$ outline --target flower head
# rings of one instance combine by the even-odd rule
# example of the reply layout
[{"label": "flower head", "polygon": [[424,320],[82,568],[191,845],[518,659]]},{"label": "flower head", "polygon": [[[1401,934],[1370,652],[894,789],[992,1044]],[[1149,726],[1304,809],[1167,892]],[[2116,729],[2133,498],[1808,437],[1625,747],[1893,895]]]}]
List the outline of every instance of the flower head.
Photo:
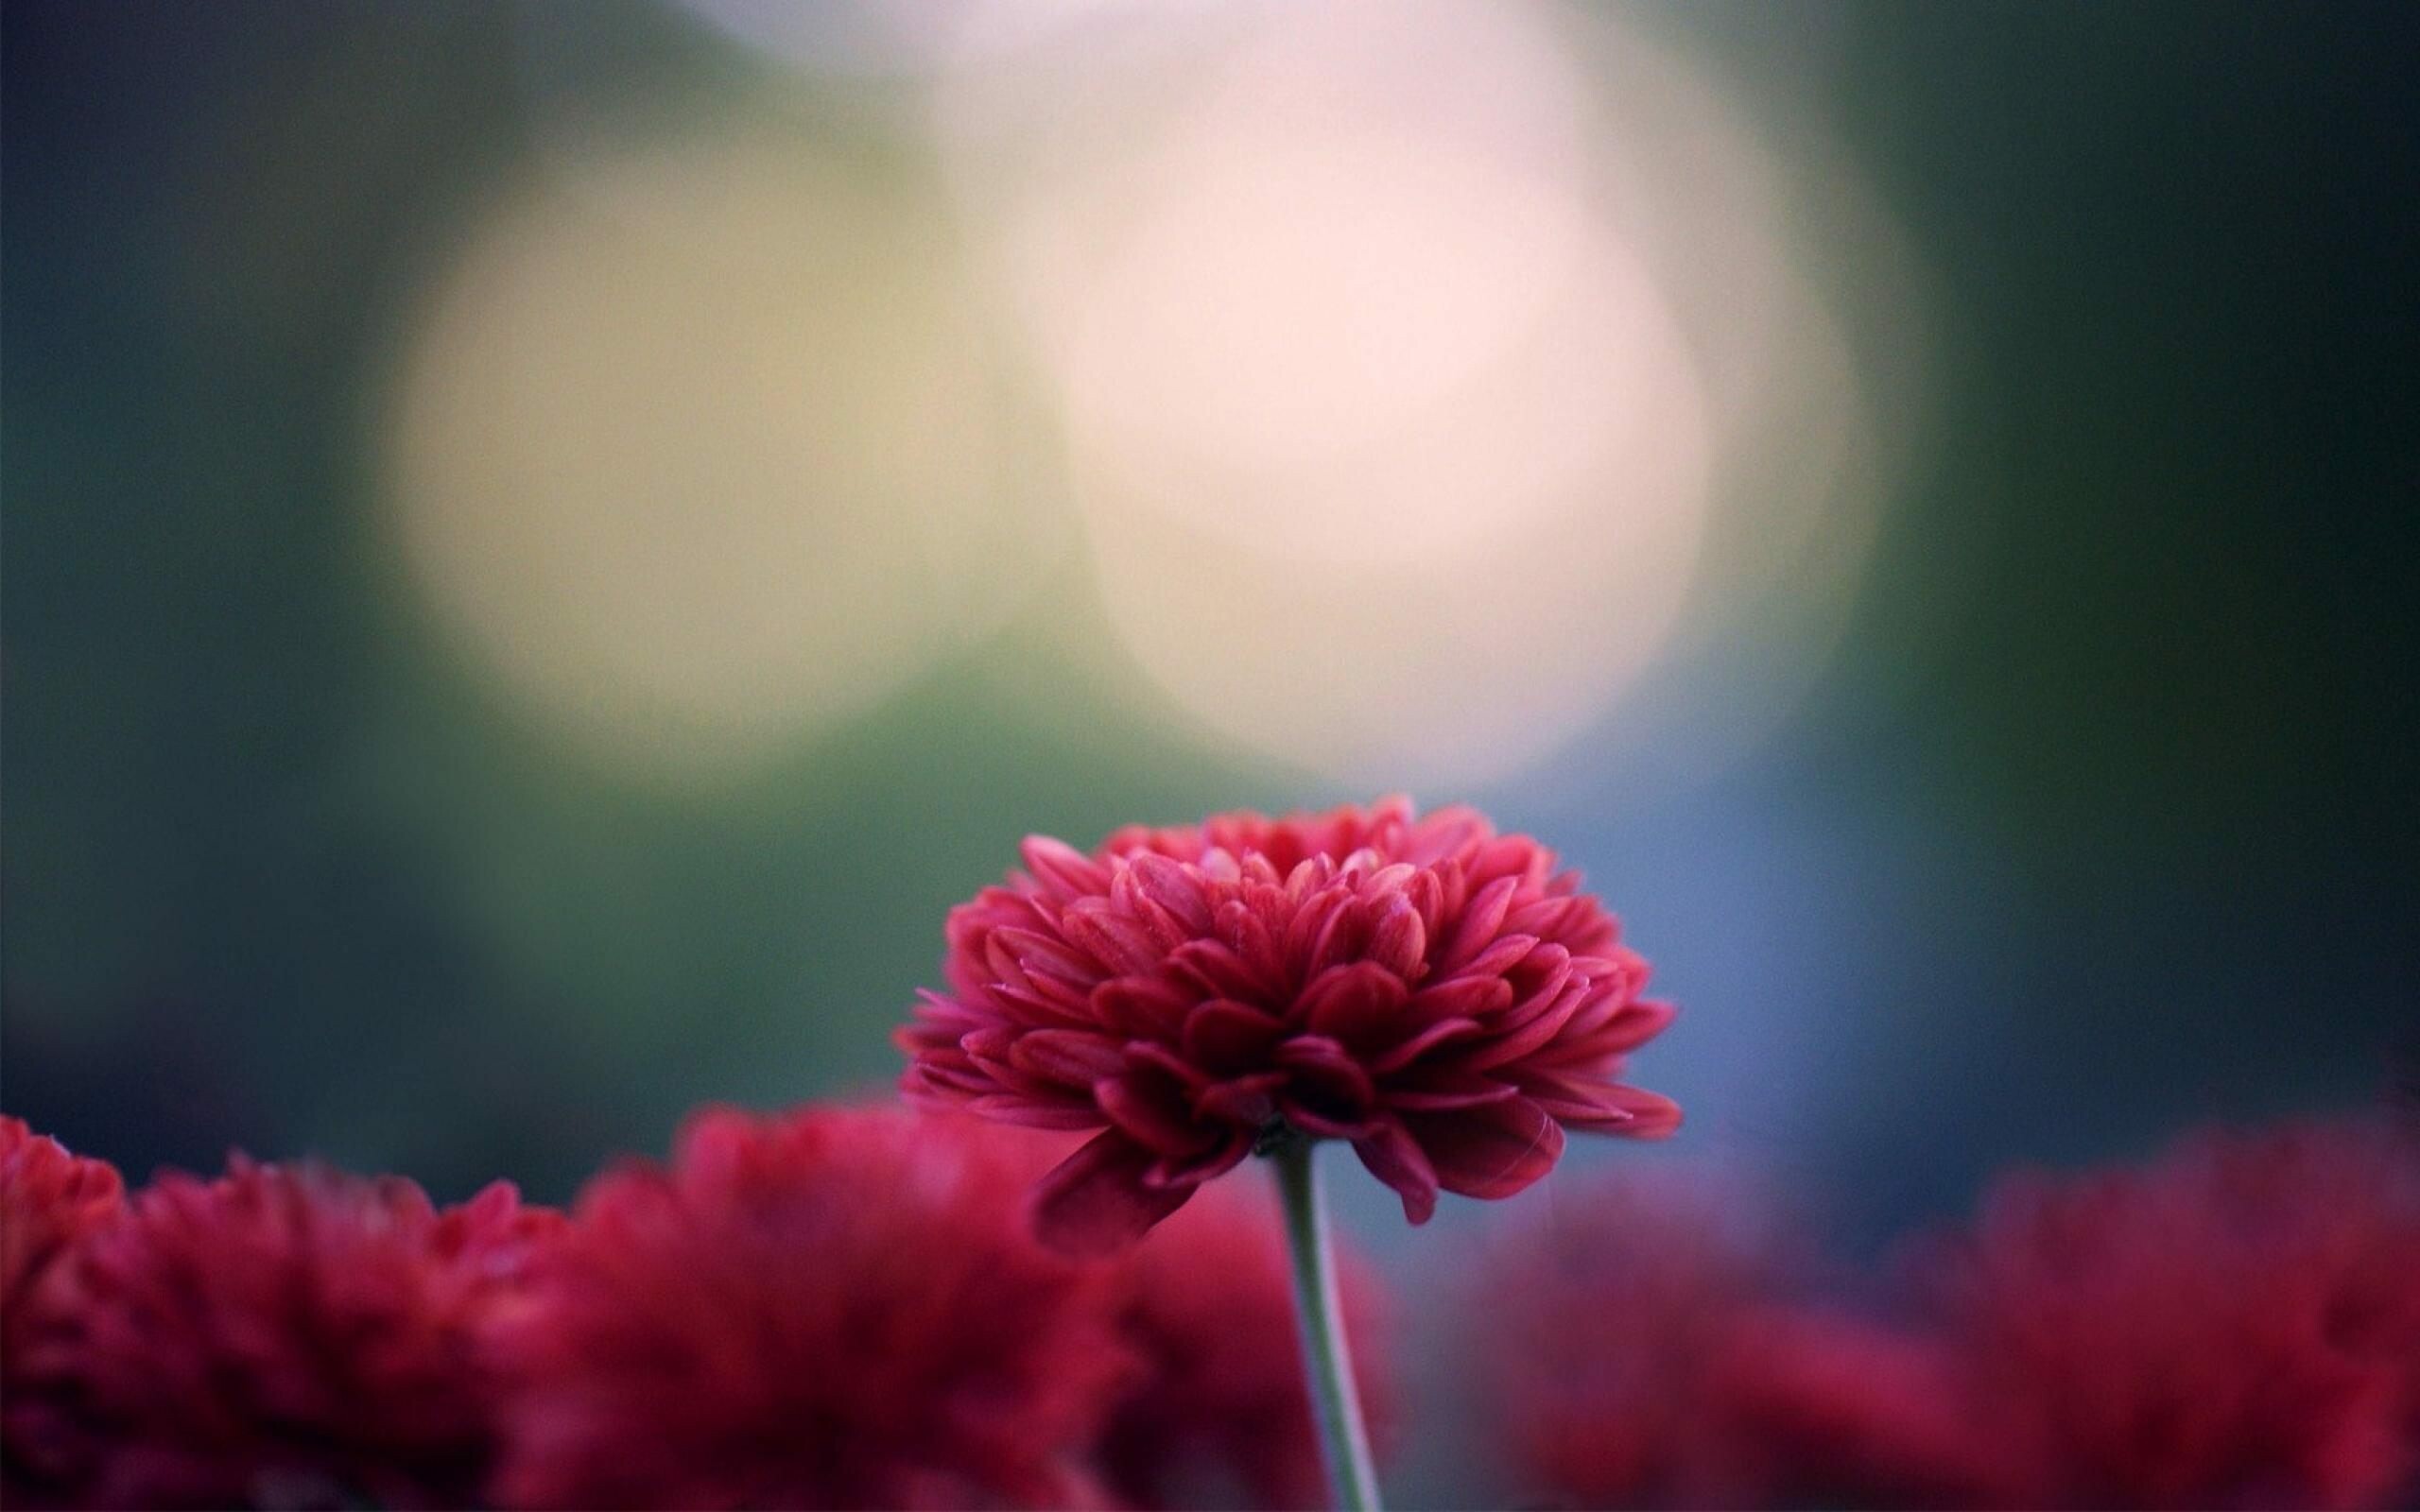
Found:
[{"label": "flower head", "polygon": [[[1138,1507],[1232,1506],[1304,1507],[1324,1505],[1323,1469],[1295,1338],[1290,1269],[1276,1207],[1262,1190],[1227,1184],[1206,1194],[1120,1258],[1119,1328],[1145,1367],[1122,1397],[1096,1449],[1110,1488],[1123,1504]],[[1392,1415],[1378,1278],[1349,1250],[1340,1257],[1346,1321],[1364,1410],[1382,1423]]]},{"label": "flower head", "polygon": [[19,1398],[26,1349],[41,1332],[37,1284],[78,1243],[117,1216],[123,1207],[123,1183],[116,1170],[105,1162],[74,1156],[53,1139],[34,1134],[23,1121],[0,1116],[0,1485],[9,1504],[22,1504],[43,1496],[32,1461],[43,1457],[37,1445],[18,1442],[21,1429],[31,1430],[38,1418],[9,1410],[9,1403]]},{"label": "flower head", "polygon": [[1041,1249],[1021,1219],[1021,1192],[1033,1162],[969,1121],[841,1108],[764,1119],[723,1108],[693,1117],[668,1168],[635,1163],[599,1177],[582,1193],[570,1234],[547,1260],[535,1305],[498,1333],[521,1383],[509,1416],[510,1446],[497,1491],[511,1505],[853,1506],[1063,1505],[1090,1494],[1076,1466],[1132,1365],[1114,1330],[1107,1272],[1077,1266]]},{"label": "flower head", "polygon": [[1954,1352],[1968,1410],[2006,1452],[1993,1500],[2040,1505],[2367,1506],[2408,1489],[2420,1464],[2420,1151],[2404,1133],[2358,1124],[2301,1124],[2254,1135],[2199,1135],[2147,1166],[2061,1179],[2026,1176],[2001,1181],[1972,1231],[1935,1243],[1917,1259],[1917,1278],[1944,1344]]},{"label": "flower head", "polygon": [[7,1408],[13,1436],[38,1449],[48,1475],[97,1504],[224,1506],[361,1502],[395,1506],[459,1503],[477,1497],[493,1447],[493,1382],[477,1344],[488,1316],[514,1295],[521,1259],[548,1224],[500,1183],[464,1206],[440,1211],[415,1185],[396,1177],[372,1181],[315,1166],[256,1165],[238,1159],[217,1181],[167,1174],[42,1278]]},{"label": "flower head", "polygon": [[1939,1504],[1965,1500],[1983,1476],[1967,1425],[1945,1398],[1946,1366],[1925,1342],[1817,1299],[1817,1263],[1806,1244],[1750,1194],[1718,1186],[1636,1179],[1585,1183],[1563,1194],[1555,1209],[1496,1242],[1484,1267],[1485,1292],[1461,1311],[1470,1320],[1476,1384],[1506,1462],[1530,1488],[1563,1504],[1700,1506]]},{"label": "flower head", "polygon": [[1410,1222],[1428,1219],[1439,1190],[1495,1198],[1524,1190],[1556,1163],[1566,1128],[1650,1137],[1670,1132],[1679,1113],[1668,1099],[1618,1084],[1623,1057],[1664,1028],[1671,1009],[1640,998],[1648,967],[1618,941],[1616,922],[1543,846],[1458,808],[1417,818],[1405,800],[1313,816],[1220,815],[1195,828],[1118,831],[1090,857],[1046,837],[1027,840],[1024,869],[950,915],[945,994],[929,994],[899,1041],[909,1056],[908,1095],[1039,1127],[1102,1130],[1041,1182],[1036,1211],[1045,1238],[1070,1252],[1108,1251],[1130,1242],[1268,1139],[1285,1132],[1349,1141],[1365,1165],[1399,1194]]}]

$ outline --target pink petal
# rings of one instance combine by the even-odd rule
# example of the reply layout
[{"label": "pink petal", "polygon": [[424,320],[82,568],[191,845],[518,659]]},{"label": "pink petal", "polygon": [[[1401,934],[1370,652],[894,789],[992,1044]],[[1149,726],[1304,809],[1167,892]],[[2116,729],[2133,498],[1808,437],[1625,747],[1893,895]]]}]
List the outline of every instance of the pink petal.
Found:
[{"label": "pink petal", "polygon": [[1262,987],[1245,959],[1227,945],[1218,940],[1204,939],[1188,942],[1170,954],[1167,964],[1184,979],[1194,986],[1202,996],[1236,998],[1256,996]]},{"label": "pink petal", "polygon": [[1677,1104],[1660,1094],[1558,1068],[1525,1065],[1508,1070],[1523,1091],[1557,1120],[1583,1131],[1652,1139],[1666,1137],[1678,1127],[1683,1114]]},{"label": "pink petal", "polygon": [[1104,1257],[1124,1249],[1191,1197],[1193,1187],[1150,1189],[1141,1178],[1154,1158],[1134,1145],[1123,1133],[1113,1129],[1095,1137],[1039,1180],[1031,1197],[1035,1231],[1043,1243],[1053,1250],[1074,1258]]},{"label": "pink petal", "polygon": [[958,1046],[967,1056],[977,1059],[999,1060],[1008,1058],[1020,1032],[1017,1028],[1007,1024],[992,1023],[969,1032],[959,1038]]},{"label": "pink petal", "polygon": [[1340,1043],[1330,1038],[1315,1034],[1302,1034],[1290,1038],[1278,1049],[1276,1057],[1280,1064],[1297,1068],[1329,1071],[1366,1087],[1368,1079],[1357,1059]]},{"label": "pink petal", "polygon": [[997,1095],[999,1082],[990,1074],[977,1067],[947,1064],[927,1059],[910,1068],[908,1075],[920,1078],[923,1089],[939,1094],[955,1093],[980,1096]]},{"label": "pink petal", "polygon": [[[1119,1074],[1125,1063],[1120,1043],[1106,1037],[1074,1030],[1046,1029],[1030,1031],[1014,1039],[1009,1047],[1008,1058],[1018,1070],[1054,1082],[1089,1089],[1098,1079]],[[968,1052],[980,1056],[970,1043]]]},{"label": "pink petal", "polygon": [[[1276,959],[1275,940],[1267,913],[1242,901],[1231,900],[1218,907],[1214,922],[1219,937],[1251,971],[1264,970]],[[1264,897],[1273,900],[1277,895],[1273,889],[1263,888]]]},{"label": "pink petal", "polygon": [[1611,1096],[1617,1090],[1611,1084],[1558,1069],[1525,1065],[1507,1069],[1505,1074],[1516,1081],[1522,1092],[1539,1104],[1553,1119],[1576,1125],[1616,1125],[1628,1123],[1632,1114]]},{"label": "pink petal", "polygon": [[1346,937],[1357,937],[1358,915],[1350,896],[1339,890],[1315,911],[1309,908],[1297,917],[1295,930],[1299,934],[1309,921],[1316,920],[1317,928],[1309,934],[1310,944],[1305,959],[1306,971],[1314,975],[1346,963],[1346,957],[1354,953],[1345,948]]},{"label": "pink petal", "polygon": [[1502,1015],[1505,1026],[1525,1023],[1554,1005],[1575,976],[1571,955],[1562,946],[1543,943],[1522,961],[1517,975],[1510,978],[1516,991],[1516,1002]]},{"label": "pink petal", "polygon": [[1659,1034],[1673,1021],[1677,1011],[1671,1004],[1653,1001],[1632,1002],[1622,1007],[1600,1028],[1592,1031],[1588,1038],[1591,1050],[1600,1054],[1620,1055],[1635,1049]]},{"label": "pink petal", "polygon": [[1447,1191],[1480,1198],[1500,1198],[1515,1194],[1547,1174],[1558,1160],[1565,1143],[1563,1130],[1537,1102],[1524,1096],[1445,1113],[1406,1115],[1405,1123],[1435,1168],[1438,1183]]},{"label": "pink petal", "polygon": [[1164,954],[1161,946],[1145,926],[1118,913],[1111,901],[1087,899],[1070,904],[1060,921],[1060,932],[1065,938],[1119,975],[1144,974],[1155,970]]},{"label": "pink petal", "polygon": [[1023,984],[1003,982],[987,988],[986,996],[999,1006],[1005,1017],[1021,1025],[1094,1026],[1087,1011],[1087,996],[1069,983],[1046,975],[1036,978],[1026,978]]},{"label": "pink petal", "polygon": [[1523,905],[1508,915],[1503,927],[1509,931],[1534,934],[1544,938],[1562,941],[1577,915],[1584,921],[1590,906],[1577,899],[1568,897],[1539,898]]},{"label": "pink petal", "polygon": [[1445,894],[1444,885],[1438,871],[1432,868],[1424,868],[1417,873],[1406,888],[1406,894],[1421,919],[1425,936],[1433,936]]},{"label": "pink petal", "polygon": [[1313,1134],[1343,1139],[1357,1139],[1370,1132],[1375,1094],[1370,1076],[1336,1041],[1320,1037],[1305,1036],[1288,1040],[1278,1052],[1278,1059],[1293,1074],[1277,1102],[1288,1122]]},{"label": "pink petal", "polygon": [[1683,1113],[1678,1104],[1669,1098],[1645,1090],[1624,1086],[1609,1088],[1609,1098],[1631,1115],[1629,1121],[1610,1130],[1631,1138],[1660,1139],[1668,1137],[1678,1129],[1683,1120]]},{"label": "pink petal", "polygon": [[1196,934],[1205,934],[1213,927],[1213,914],[1201,885],[1201,879],[1180,863],[1149,853],[1133,857],[1130,866],[1139,886],[1152,900]]},{"label": "pink petal", "polygon": [[976,1097],[965,1105],[971,1111],[997,1122],[1030,1127],[1063,1130],[1080,1130],[1099,1127],[1104,1121],[1098,1107],[1069,1103],[1041,1102],[1021,1095],[992,1093]]},{"label": "pink petal", "polygon": [[1387,905],[1378,921],[1368,949],[1367,959],[1408,980],[1420,969],[1426,947],[1426,928],[1415,906],[1408,897],[1399,894]]},{"label": "pink petal", "polygon": [[1253,1138],[1249,1131],[1236,1130],[1203,1153],[1182,1158],[1163,1158],[1145,1170],[1140,1179],[1147,1188],[1156,1191],[1173,1188],[1189,1189],[1230,1170],[1250,1153]]},{"label": "pink petal", "polygon": [[1257,1128],[1277,1113],[1272,1093],[1288,1080],[1285,1073],[1271,1072],[1230,1078],[1200,1091],[1193,1099],[1198,1115]]},{"label": "pink petal", "polygon": [[1147,1074],[1103,1079],[1093,1090],[1098,1108],[1116,1128],[1126,1133],[1134,1143],[1159,1156],[1191,1156],[1217,1142],[1222,1131],[1197,1124],[1179,1089],[1165,1078]]},{"label": "pink petal", "polygon": [[1284,1034],[1284,1026],[1276,1017],[1241,1003],[1220,998],[1199,1005],[1186,1017],[1181,1040],[1185,1056],[1215,1074],[1262,1067]]},{"label": "pink petal", "polygon": [[969,1058],[992,1080],[994,1090],[1037,1101],[1053,1102],[1064,1100],[1069,1087],[1026,1071],[1004,1058],[977,1056]]},{"label": "pink petal", "polygon": [[1131,864],[1121,864],[1117,868],[1110,895],[1117,913],[1134,923],[1150,938],[1154,955],[1163,955],[1204,932],[1191,927],[1153,900],[1147,892]]},{"label": "pink petal", "polygon": [[1582,990],[1574,989],[1561,996],[1547,1010],[1492,1040],[1461,1054],[1459,1058],[1471,1068],[1483,1070],[1518,1061],[1544,1047],[1558,1035],[1582,1002]]},{"label": "pink petal", "polygon": [[1412,830],[1411,858],[1425,865],[1431,865],[1478,846],[1492,836],[1492,827],[1477,811],[1461,804],[1441,809],[1420,819]]},{"label": "pink petal", "polygon": [[1477,957],[1460,969],[1460,974],[1481,977],[1501,975],[1525,960],[1541,943],[1535,936],[1517,934],[1499,937]]},{"label": "pink petal", "polygon": [[1044,888],[1061,901],[1082,895],[1097,895],[1106,891],[1110,881],[1105,870],[1080,852],[1063,842],[1046,835],[1028,835],[1020,848],[1027,869]]},{"label": "pink petal", "polygon": [[1464,976],[1424,988],[1412,997],[1409,1005],[1410,1016],[1418,1022],[1430,1022],[1448,1018],[1475,1018],[1504,1011],[1513,1001],[1512,986],[1497,975]]},{"label": "pink petal", "polygon": [[1369,1068],[1374,1074],[1386,1075],[1410,1064],[1435,1047],[1478,1036],[1479,1024],[1468,1018],[1452,1018],[1429,1025],[1398,1044],[1370,1059]]},{"label": "pink petal", "polygon": [[1427,1223],[1435,1211],[1439,1180],[1426,1153],[1398,1120],[1381,1117],[1373,1131],[1355,1141],[1353,1147],[1367,1170],[1399,1194],[1408,1222],[1415,1226]]},{"label": "pink petal", "polygon": [[1146,1041],[1128,1044],[1124,1052],[1130,1065],[1148,1066],[1164,1073],[1191,1091],[1197,1091],[1209,1084],[1211,1078],[1178,1053],[1165,1046]]},{"label": "pink petal", "polygon": [[1440,975],[1459,972],[1479,956],[1481,951],[1495,941],[1518,885],[1516,878],[1505,877],[1486,885],[1468,903],[1446,938],[1434,965]]},{"label": "pink petal", "polygon": [[1103,983],[1093,990],[1088,1003],[1096,1019],[1117,1032],[1174,1040],[1198,999],[1164,980],[1148,976],[1127,976]]},{"label": "pink petal", "polygon": [[1408,997],[1403,979],[1380,965],[1366,961],[1331,969],[1314,977],[1298,999],[1298,1013],[1313,1031],[1343,1043],[1357,1046],[1382,1044],[1401,1032],[1401,1015]]},{"label": "pink petal", "polygon": [[1529,836],[1516,834],[1495,836],[1480,847],[1471,860],[1469,868],[1475,876],[1535,876],[1542,879],[1552,870],[1555,861],[1554,852]]},{"label": "pink petal", "polygon": [[1463,1067],[1449,1066],[1439,1068],[1421,1068],[1387,1084],[1381,1095],[1385,1106],[1408,1111],[1445,1111],[1503,1100],[1531,1090],[1496,1080]]},{"label": "pink petal", "polygon": [[984,1022],[985,1016],[952,999],[926,989],[918,989],[917,996],[919,1001],[915,1013],[918,1023],[931,1026],[937,1031],[947,1031],[951,1038]]},{"label": "pink petal", "polygon": [[1043,972],[1073,983],[1091,984],[1104,975],[1100,964],[1071,948],[1068,944],[1028,929],[1006,928],[994,932],[989,945],[994,951],[1006,951],[1012,961],[1028,976]]},{"label": "pink petal", "polygon": [[1616,1053],[1595,1049],[1595,1038],[1607,1032],[1631,1005],[1624,998],[1619,981],[1593,975],[1582,971],[1582,1005],[1570,1018],[1557,1040],[1558,1059],[1565,1058],[1562,1053],[1575,1046],[1587,1045],[1590,1058],[1603,1058]]}]

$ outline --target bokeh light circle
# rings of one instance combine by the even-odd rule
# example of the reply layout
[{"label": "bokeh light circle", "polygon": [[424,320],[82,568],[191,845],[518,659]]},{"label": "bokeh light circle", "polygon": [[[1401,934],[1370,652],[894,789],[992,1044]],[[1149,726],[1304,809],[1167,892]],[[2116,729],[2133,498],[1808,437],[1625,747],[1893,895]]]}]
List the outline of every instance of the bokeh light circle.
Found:
[{"label": "bokeh light circle", "polygon": [[707,129],[548,165],[488,218],[416,315],[386,419],[387,488],[408,574],[434,615],[506,689],[615,759],[683,777],[744,768],[861,712],[998,617],[1047,538],[1003,472],[1012,428],[996,335],[961,280],[950,223],[893,161],[842,155],[797,132],[761,125]]},{"label": "bokeh light circle", "polygon": [[1760,688],[1803,660],[1801,604],[1835,604],[1871,532],[1841,495],[1869,438],[1855,370],[1811,279],[1768,153],[1683,60],[1608,22],[1541,5],[1414,4],[1253,6],[1080,14],[987,42],[934,90],[940,135],[978,251],[1029,335],[1063,407],[1077,502],[1111,639],[1188,716],[1251,749],[1356,782],[1476,783],[1533,766],[1688,647],[1704,665],[1743,661],[1730,627],[1752,629]]}]

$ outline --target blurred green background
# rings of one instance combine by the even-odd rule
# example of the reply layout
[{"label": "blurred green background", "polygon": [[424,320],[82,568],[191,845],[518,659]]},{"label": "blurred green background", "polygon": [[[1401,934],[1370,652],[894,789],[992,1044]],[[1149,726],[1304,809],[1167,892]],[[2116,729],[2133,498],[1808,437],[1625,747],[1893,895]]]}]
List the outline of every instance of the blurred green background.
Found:
[{"label": "blurred green background", "polygon": [[[5,1020],[0,1102],[130,1170],[313,1151],[458,1194],[500,1173],[551,1200],[707,1098],[768,1105],[889,1082],[889,1031],[937,969],[944,911],[1002,871],[1029,830],[1088,843],[1119,823],[1413,791],[1539,833],[1589,874],[1685,1012],[1635,1073],[1690,1108],[1682,1149],[1782,1168],[1874,1229],[1959,1206],[1991,1167],[2140,1149],[2180,1123],[2374,1098],[2413,1050],[2413,831],[2415,13],[2409,6],[1748,4],[1537,12],[1465,46],[1308,49],[1201,21],[1061,20],[976,43],[838,7],[790,14],[731,5],[10,4],[5,15]],[[1694,361],[1627,393],[1704,395],[1712,484],[1624,494],[1654,461],[1570,352],[1380,415],[1416,418],[1422,470],[1510,510],[1539,393],[1570,394],[1576,465],[1524,570],[1553,580],[1506,630],[1484,514],[1392,529],[1389,430],[1229,537],[1185,500],[1296,482],[1297,434],[1364,423],[1381,382],[1494,337],[1495,292],[1600,190],[1525,137],[1574,146],[1630,210],[1585,223],[1576,301],[1634,234]],[[1165,161],[1125,129],[1198,49],[1269,58],[1272,106],[1232,130],[1215,91]],[[1585,615],[1655,597],[1629,537],[1548,573],[1602,496],[1691,530],[1685,600],[1634,620]],[[1464,180],[1296,164],[1333,99],[1370,154],[1417,126],[1478,141]],[[1378,290],[1379,338],[1326,349],[1322,277]],[[810,408],[796,458],[738,420],[766,392]],[[1739,424],[1722,343],[1763,340],[1759,420]],[[1593,103],[1533,118],[1505,104],[1531,76]],[[1408,71],[1324,88],[1328,58],[1401,57]],[[1802,447],[1844,435],[1860,459],[1815,488]],[[1760,267],[1795,301],[1722,324]],[[1057,249],[1130,211],[1149,223],[1061,266]],[[1294,171],[1373,198],[1276,199]],[[1461,182],[1538,220],[1435,198]],[[1197,286],[1243,302],[1196,321]],[[620,531],[590,551],[588,500]]]}]

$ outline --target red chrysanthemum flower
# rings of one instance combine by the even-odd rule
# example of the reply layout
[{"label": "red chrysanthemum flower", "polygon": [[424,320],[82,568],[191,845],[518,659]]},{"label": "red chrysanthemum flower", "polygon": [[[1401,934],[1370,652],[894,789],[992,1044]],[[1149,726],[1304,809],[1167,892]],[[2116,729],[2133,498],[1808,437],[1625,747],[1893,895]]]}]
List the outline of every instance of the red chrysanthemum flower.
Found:
[{"label": "red chrysanthemum flower", "polygon": [[1481,1267],[1485,1293],[1467,1301],[1475,1393],[1507,1467],[1531,1493],[1569,1506],[1933,1505],[1965,1500],[1985,1477],[1970,1430],[1947,1397],[1947,1366],[1926,1343],[1817,1300],[1817,1263],[1807,1245],[1759,1203],[1721,1186],[1634,1178],[1564,1191],[1552,1211],[1495,1243]]},{"label": "red chrysanthemum flower", "polygon": [[36,1419],[9,1410],[21,1394],[21,1369],[27,1345],[39,1334],[35,1299],[37,1281],[81,1240],[116,1217],[123,1208],[123,1182],[114,1168],[103,1161],[74,1156],[53,1139],[34,1134],[23,1121],[0,1116],[0,1500],[16,1506],[57,1496],[56,1486],[44,1486],[30,1462],[43,1457],[35,1444],[18,1442],[22,1423],[28,1432]]},{"label": "red chrysanthemum flower", "polygon": [[519,1206],[510,1186],[498,1183],[467,1205],[441,1211],[408,1180],[361,1178],[316,1166],[257,1165],[239,1160],[216,1181],[167,1174],[43,1278],[7,1410],[15,1433],[42,1455],[41,1469],[91,1503],[114,1506],[447,1505],[477,1497],[493,1449],[493,1380],[477,1345],[488,1316],[513,1295],[520,1260],[549,1216]]},{"label": "red chrysanthemum flower", "polygon": [[2060,1180],[2024,1176],[2000,1182],[1972,1232],[1933,1245],[1916,1263],[1936,1325],[1961,1368],[1967,1410],[2005,1452],[1993,1501],[2048,1506],[2357,1506],[2379,1504],[2412,1487],[2420,1447],[2420,1152],[2403,1133],[2365,1125],[2306,1124],[2250,1136],[2200,1135],[2149,1166]]},{"label": "red chrysanthemum flower", "polygon": [[[1290,1265],[1277,1209],[1263,1191],[1228,1186],[1208,1194],[1121,1257],[1120,1329],[1145,1366],[1117,1408],[1096,1451],[1110,1488],[1122,1503],[1139,1507],[1315,1507],[1326,1504],[1322,1461],[1295,1339]],[[1375,1275],[1350,1251],[1339,1256],[1346,1323],[1364,1411],[1383,1427],[1394,1410],[1384,1353],[1383,1297]]]},{"label": "red chrysanthemum flower", "polygon": [[636,1163],[596,1178],[580,1197],[571,1232],[545,1265],[536,1306],[499,1334],[522,1383],[510,1416],[510,1449],[496,1488],[507,1504],[700,1507],[1064,1505],[1091,1495],[1076,1467],[1132,1364],[1114,1330],[1110,1274],[1067,1263],[1035,1244],[1019,1212],[1030,1154],[962,1119],[916,1118],[901,1110],[818,1109],[771,1120],[711,1109],[689,1122],[669,1169]]},{"label": "red chrysanthemum flower", "polygon": [[1438,1188],[1481,1198],[1510,1196],[1555,1164],[1567,1128],[1640,1136],[1668,1134],[1679,1118],[1669,1100],[1616,1083],[1623,1057],[1665,1027],[1671,1009],[1639,998],[1647,964],[1618,942],[1616,922],[1535,840],[1498,833],[1477,813],[1458,807],[1420,818],[1397,799],[1317,816],[1219,816],[1196,828],[1119,831],[1090,857],[1046,837],[1026,841],[1026,868],[951,913],[946,995],[929,994],[899,1041],[913,1059],[903,1085],[909,1095],[1011,1122],[1062,1129],[1106,1128],[1043,1180],[1036,1209],[1045,1238],[1069,1251],[1098,1252],[1127,1244],[1265,1141],[1284,1131],[1350,1141],[1365,1165],[1398,1193],[1412,1223],[1430,1216]]}]

